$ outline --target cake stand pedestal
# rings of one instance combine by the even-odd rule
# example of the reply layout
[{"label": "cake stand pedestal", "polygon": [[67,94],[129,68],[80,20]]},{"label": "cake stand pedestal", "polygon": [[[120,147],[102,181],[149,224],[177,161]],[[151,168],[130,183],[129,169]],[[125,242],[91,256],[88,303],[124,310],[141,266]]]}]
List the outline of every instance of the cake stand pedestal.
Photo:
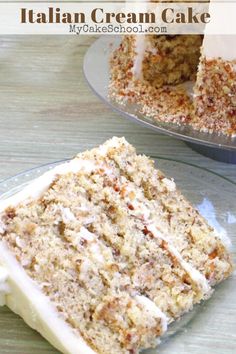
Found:
[{"label": "cake stand pedestal", "polygon": [[232,151],[218,148],[206,146],[198,144],[187,142],[186,141],[187,146],[188,146],[195,151],[203,155],[218,161],[226,163],[235,164],[236,164],[236,151]]}]

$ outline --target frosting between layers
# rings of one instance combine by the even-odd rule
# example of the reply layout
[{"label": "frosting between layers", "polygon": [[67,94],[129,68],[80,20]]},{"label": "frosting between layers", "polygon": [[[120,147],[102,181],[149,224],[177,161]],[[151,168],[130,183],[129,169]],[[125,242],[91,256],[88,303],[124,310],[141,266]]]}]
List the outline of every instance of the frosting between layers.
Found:
[{"label": "frosting between layers", "polygon": [[150,313],[155,315],[156,317],[161,319],[162,329],[163,333],[166,332],[168,324],[168,318],[160,309],[155,303],[145,296],[141,295],[137,295],[136,298],[137,301],[147,309]]},{"label": "frosting between layers", "polygon": [[[156,229],[155,225],[149,217],[149,213],[147,214],[146,210],[140,202],[135,199],[136,207],[137,210],[142,211],[145,216],[145,220],[147,224],[147,229],[152,232],[155,237],[160,238],[166,242],[167,242],[169,251],[176,257],[182,266],[189,275],[201,288],[204,294],[208,295],[213,291],[204,275],[202,274],[195,268],[190,264],[184,260],[180,253],[177,250],[164,235],[163,233]],[[116,146],[120,143],[118,138],[114,138],[109,141],[100,148],[100,152],[103,156],[106,154],[109,148]],[[175,182],[164,177],[164,184],[170,191],[174,191],[176,188]],[[127,145],[126,139],[119,139],[123,144]]]},{"label": "frosting between layers", "polygon": [[135,54],[133,66],[132,71],[134,75],[135,78],[138,79],[142,80],[143,78],[143,73],[142,66],[145,53],[145,52],[147,48],[147,41],[146,37],[142,35],[139,35],[135,37]]},{"label": "frosting between layers", "polygon": [[147,225],[147,229],[156,237],[161,239],[167,242],[169,251],[177,258],[183,268],[196,283],[200,285],[205,295],[212,291],[210,286],[207,280],[204,275],[203,275],[195,268],[189,263],[185,261],[179,252],[159,230],[157,230],[154,224],[150,224],[152,225]]},{"label": "frosting between layers", "polygon": [[[140,213],[142,214],[146,226],[149,231],[157,238],[159,238],[167,243],[168,250],[176,257],[184,270],[188,273],[192,280],[198,284],[202,290],[204,294],[208,294],[212,291],[210,286],[207,280],[203,274],[202,274],[195,268],[189,263],[184,260],[182,256],[177,249],[173,246],[172,242],[167,238],[163,232],[157,229],[148,209],[145,205],[139,201],[137,197],[132,201],[132,205],[136,207],[134,209],[138,211],[132,211],[131,213],[138,218]],[[170,191],[175,190],[175,183],[171,180],[166,179],[164,184],[168,187]],[[134,195],[136,194],[134,191]]]},{"label": "frosting between layers", "polygon": [[[177,249],[173,245],[169,239],[164,235],[164,233],[157,229],[150,215],[150,213],[146,206],[138,200],[137,195],[132,202],[132,205],[135,206],[134,211],[131,213],[138,218],[140,213],[141,213],[145,222],[147,229],[156,237],[161,239],[167,243],[169,251],[176,257],[183,268],[189,275],[193,281],[194,281],[199,285],[202,290],[204,295],[209,295],[213,291],[210,286],[205,276],[201,273],[189,263],[184,260],[182,256]],[[169,191],[176,191],[176,186],[174,181],[167,178],[163,179],[164,184]],[[111,141],[99,150],[103,155],[107,152],[112,143]],[[125,140],[122,139],[122,143],[127,144]],[[115,138],[115,144],[117,144],[117,138]],[[133,191],[135,196],[137,191]],[[132,192],[132,189],[128,190]]]},{"label": "frosting between layers", "polygon": [[[135,79],[139,79],[142,80],[143,78],[143,73],[142,66],[145,53],[145,52],[147,48],[147,37],[144,35],[138,35],[134,36],[134,51],[135,55],[133,60],[133,64],[132,71]],[[143,2],[146,2],[145,7],[148,12],[148,0],[144,0]],[[139,5],[138,3],[134,3],[134,7],[137,7],[137,10],[139,10]]]}]

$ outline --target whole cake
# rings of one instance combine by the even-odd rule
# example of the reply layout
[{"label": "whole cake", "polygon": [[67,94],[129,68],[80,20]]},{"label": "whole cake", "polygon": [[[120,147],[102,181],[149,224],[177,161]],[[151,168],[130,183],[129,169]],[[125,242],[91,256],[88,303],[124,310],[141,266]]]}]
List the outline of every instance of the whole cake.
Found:
[{"label": "whole cake", "polygon": [[[113,52],[111,60],[111,73],[110,96],[121,101],[128,100],[140,105],[141,112],[161,122],[168,122],[180,124],[190,124],[196,129],[204,132],[231,135],[236,135],[236,37],[228,35],[208,35],[204,37],[200,35],[125,35],[122,40],[120,46]],[[183,84],[190,80],[195,82],[192,95],[187,91]]]},{"label": "whole cake", "polygon": [[170,323],[192,309],[193,305],[210,296],[213,291],[212,287],[229,276],[232,271],[232,265],[229,253],[219,237],[198,212],[183,196],[172,179],[168,179],[160,170],[155,169],[153,161],[142,155],[137,155],[134,148],[123,138],[113,138],[97,148],[80,154],[70,161],[56,167],[35,180],[18,193],[0,203],[0,301],[22,317],[30,326],[38,331],[62,353],[77,354],[97,353],[104,354],[135,354],[146,348],[155,347]]}]

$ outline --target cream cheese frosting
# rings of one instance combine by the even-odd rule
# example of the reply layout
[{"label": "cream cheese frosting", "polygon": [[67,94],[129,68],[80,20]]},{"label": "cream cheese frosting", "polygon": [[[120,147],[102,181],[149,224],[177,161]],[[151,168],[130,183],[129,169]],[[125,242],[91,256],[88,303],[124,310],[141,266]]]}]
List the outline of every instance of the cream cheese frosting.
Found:
[{"label": "cream cheese frosting", "polygon": [[143,76],[142,66],[145,53],[145,52],[147,48],[147,39],[145,36],[137,35],[135,39],[135,54],[134,62],[132,70],[133,73],[135,78],[138,79],[142,80]]},{"label": "cream cheese frosting", "polygon": [[236,36],[234,35],[205,35],[204,37],[202,53],[207,59],[220,58],[227,61],[235,61],[236,55],[236,49],[235,42]]},{"label": "cream cheese frosting", "polygon": [[12,255],[5,244],[1,240],[0,245],[0,265],[0,281],[7,282],[10,292],[5,293],[5,304],[14,312],[20,315],[28,325],[39,332],[44,337],[55,347],[60,351],[66,354],[96,354],[76,332],[61,318],[59,316],[48,298],[41,292],[36,283],[31,280],[23,269]]},{"label": "cream cheese frosting", "polygon": [[0,265],[0,306],[4,306],[6,303],[6,295],[10,293],[10,289],[8,284],[7,282],[8,276],[8,272],[6,268]]},{"label": "cream cheese frosting", "polygon": [[146,310],[150,312],[153,315],[161,319],[163,333],[166,332],[168,323],[168,318],[160,309],[156,304],[147,297],[142,295],[137,295],[136,298],[137,301],[146,308]]},{"label": "cream cheese frosting", "polygon": [[181,255],[177,250],[162,233],[158,230],[157,229],[154,224],[152,224],[147,226],[147,228],[154,236],[158,238],[158,237],[167,242],[168,246],[168,248],[173,255],[178,259],[183,268],[196,283],[201,287],[203,291],[206,295],[210,293],[212,290],[207,280],[204,275],[203,275],[195,268],[189,263],[186,262]]}]

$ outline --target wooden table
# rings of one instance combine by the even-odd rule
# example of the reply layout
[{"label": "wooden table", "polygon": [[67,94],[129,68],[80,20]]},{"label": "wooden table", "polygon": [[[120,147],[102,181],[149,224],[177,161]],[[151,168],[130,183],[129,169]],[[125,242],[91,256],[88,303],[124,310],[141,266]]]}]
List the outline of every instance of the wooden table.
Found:
[{"label": "wooden table", "polygon": [[[101,143],[114,135],[119,136],[125,136],[127,140],[136,146],[138,151],[154,157],[161,156],[189,162],[216,172],[236,183],[236,166],[213,161],[193,151],[182,142],[141,127],[125,119],[113,112],[92,93],[85,81],[82,68],[84,54],[95,38],[91,36],[78,37],[74,36],[35,36],[15,37],[0,37],[0,133],[0,181],[19,172],[39,165],[70,157],[83,150],[88,149]],[[35,332],[26,326],[21,319],[3,307],[0,311],[0,354],[51,354],[58,353],[50,345]],[[214,333],[209,333],[199,341],[200,350],[196,351],[191,346],[191,335],[200,335],[199,328],[193,325],[189,331],[189,344],[184,342],[178,354],[183,354],[188,352],[209,353],[213,354],[215,342]],[[172,342],[172,351],[164,345],[161,353],[174,353],[175,343],[181,340],[181,335]],[[235,346],[232,350],[232,354],[236,351],[236,339]],[[222,349],[222,354],[227,353]],[[230,349],[226,352],[231,353]]]}]

